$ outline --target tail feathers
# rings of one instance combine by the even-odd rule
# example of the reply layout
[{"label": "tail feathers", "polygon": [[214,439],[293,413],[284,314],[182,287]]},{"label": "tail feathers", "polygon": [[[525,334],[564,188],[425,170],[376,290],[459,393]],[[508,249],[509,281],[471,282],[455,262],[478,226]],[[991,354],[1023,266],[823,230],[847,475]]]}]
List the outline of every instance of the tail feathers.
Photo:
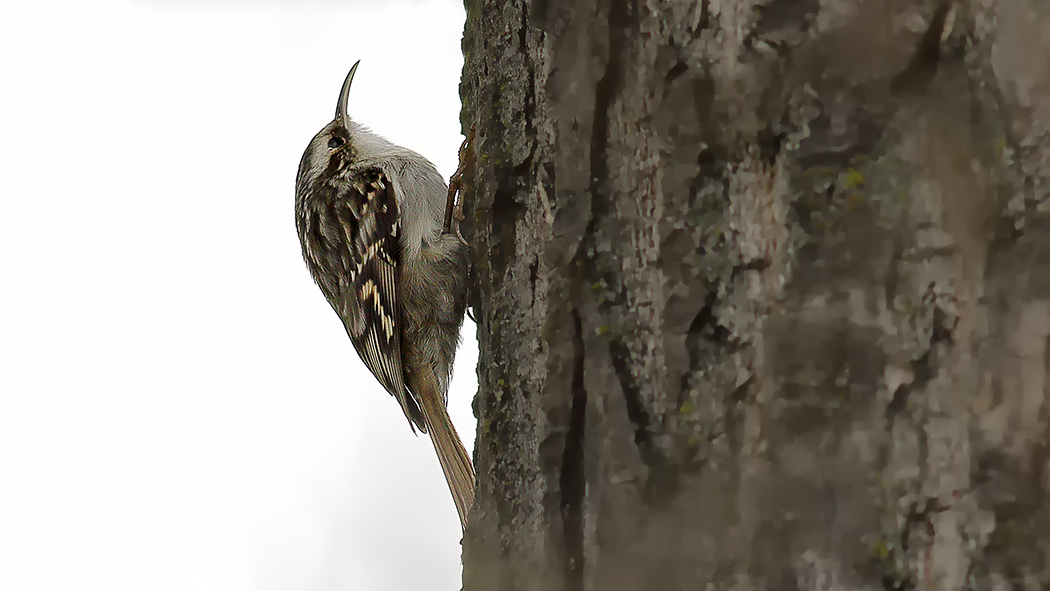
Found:
[{"label": "tail feathers", "polygon": [[452,423],[443,403],[435,393],[429,392],[421,395],[423,417],[433,445],[460,517],[461,527],[465,530],[468,512],[473,505],[476,480],[473,465]]}]

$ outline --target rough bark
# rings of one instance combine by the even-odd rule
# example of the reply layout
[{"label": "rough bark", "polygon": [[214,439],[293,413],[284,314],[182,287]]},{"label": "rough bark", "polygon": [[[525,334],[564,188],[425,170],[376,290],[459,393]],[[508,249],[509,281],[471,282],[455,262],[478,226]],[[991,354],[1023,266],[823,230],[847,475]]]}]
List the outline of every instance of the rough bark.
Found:
[{"label": "rough bark", "polygon": [[463,129],[475,129],[476,164],[468,172],[464,235],[471,245],[479,356],[477,500],[464,541],[464,590],[610,591],[652,589],[1050,589],[1050,406],[1047,401],[1050,317],[1050,9],[1039,0],[570,0],[466,0]]}]

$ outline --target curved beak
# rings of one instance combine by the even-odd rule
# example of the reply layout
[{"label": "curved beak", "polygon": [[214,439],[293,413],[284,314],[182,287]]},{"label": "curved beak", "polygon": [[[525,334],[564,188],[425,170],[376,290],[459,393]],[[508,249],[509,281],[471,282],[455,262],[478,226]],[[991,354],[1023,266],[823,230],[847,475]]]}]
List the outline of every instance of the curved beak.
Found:
[{"label": "curved beak", "polygon": [[342,86],[337,106],[335,117],[345,128],[349,129],[350,119],[347,113],[347,106],[348,96],[354,75],[360,63],[359,59],[352,67],[346,77]]}]

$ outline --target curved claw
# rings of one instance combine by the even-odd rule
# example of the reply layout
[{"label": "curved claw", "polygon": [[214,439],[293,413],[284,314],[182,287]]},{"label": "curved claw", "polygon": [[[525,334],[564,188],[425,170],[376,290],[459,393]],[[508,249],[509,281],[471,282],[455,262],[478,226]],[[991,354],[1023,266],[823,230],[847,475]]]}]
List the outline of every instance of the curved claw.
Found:
[{"label": "curved claw", "polygon": [[[472,144],[475,134],[473,126],[459,149],[459,166],[451,178],[449,183],[444,226],[445,233],[454,233],[463,244],[468,244],[461,236],[458,223],[464,219],[462,202],[466,192],[466,186],[463,177],[467,170],[473,168],[475,160]],[[460,197],[458,204],[456,198],[457,192]]]}]

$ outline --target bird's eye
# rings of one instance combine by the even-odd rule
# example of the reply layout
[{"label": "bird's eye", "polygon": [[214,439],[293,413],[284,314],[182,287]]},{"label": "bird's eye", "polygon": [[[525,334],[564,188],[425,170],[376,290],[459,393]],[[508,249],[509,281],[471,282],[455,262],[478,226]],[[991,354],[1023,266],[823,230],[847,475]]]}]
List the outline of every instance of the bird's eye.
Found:
[{"label": "bird's eye", "polygon": [[328,147],[334,149],[341,147],[344,143],[344,140],[340,137],[331,137],[328,142]]}]

